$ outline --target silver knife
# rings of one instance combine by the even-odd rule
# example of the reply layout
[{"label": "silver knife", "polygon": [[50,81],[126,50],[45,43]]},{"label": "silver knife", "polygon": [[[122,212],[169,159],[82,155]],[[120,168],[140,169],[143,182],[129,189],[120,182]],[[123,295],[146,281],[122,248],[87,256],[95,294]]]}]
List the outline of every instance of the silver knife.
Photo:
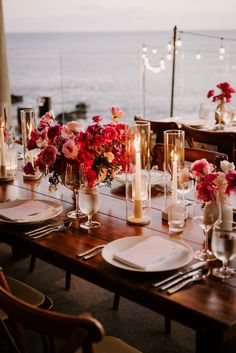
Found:
[{"label": "silver knife", "polygon": [[200,261],[202,262],[198,262],[187,267],[178,271],[178,272],[168,277],[161,281],[153,283],[151,283],[152,286],[156,288],[161,286],[167,282],[168,282],[174,279],[191,271],[198,269],[207,265],[207,261]]},{"label": "silver knife", "polygon": [[170,282],[165,285],[161,286],[160,289],[162,291],[164,291],[169,288],[175,285],[183,280],[191,277],[199,273],[200,270],[198,269],[187,273],[183,275],[182,275],[174,280]]}]

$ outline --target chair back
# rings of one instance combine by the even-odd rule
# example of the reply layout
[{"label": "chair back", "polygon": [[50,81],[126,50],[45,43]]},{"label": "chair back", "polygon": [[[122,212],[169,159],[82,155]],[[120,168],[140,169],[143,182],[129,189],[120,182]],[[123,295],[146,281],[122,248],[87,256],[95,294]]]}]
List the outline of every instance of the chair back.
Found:
[{"label": "chair back", "polygon": [[191,148],[201,148],[199,144],[204,144],[207,150],[211,150],[210,146],[214,146],[218,152],[223,153],[227,155],[230,162],[233,162],[235,157],[234,158],[235,142],[235,138],[234,134],[230,132],[218,131],[212,131],[200,130],[183,124],[181,128],[185,131],[185,138]]},{"label": "chair back", "polygon": [[[224,160],[228,160],[228,158],[226,154],[215,151],[212,151],[194,148],[185,147],[185,161],[189,162],[193,162],[199,159],[205,158],[211,163],[219,167],[220,163],[220,161]],[[157,165],[159,170],[163,170],[164,160],[164,144],[157,144],[152,148],[151,152],[154,164],[156,164]]]},{"label": "chair back", "polygon": [[140,116],[135,116],[134,119],[136,121],[149,121],[150,123],[150,129],[155,136],[155,143],[163,143],[164,141],[164,131],[169,130],[174,130],[179,129],[179,125],[174,121],[168,121],[166,122],[154,120],[147,120],[143,118]]},{"label": "chair back", "polygon": [[[74,353],[80,346],[83,353],[93,353],[93,343],[98,342],[102,339],[104,332],[101,323],[90,315],[69,315],[40,309],[24,302],[13,295],[6,289],[0,286],[0,306],[7,314],[9,318],[9,324],[18,325],[28,328],[44,336],[49,338],[49,352],[56,352],[53,338],[58,338],[64,340],[62,347],[57,351],[61,353]],[[23,339],[20,345],[17,344],[18,342],[17,337],[15,341],[18,349],[18,353],[25,353],[26,351],[24,345],[22,345]],[[13,338],[14,336],[14,329],[13,331]]]}]

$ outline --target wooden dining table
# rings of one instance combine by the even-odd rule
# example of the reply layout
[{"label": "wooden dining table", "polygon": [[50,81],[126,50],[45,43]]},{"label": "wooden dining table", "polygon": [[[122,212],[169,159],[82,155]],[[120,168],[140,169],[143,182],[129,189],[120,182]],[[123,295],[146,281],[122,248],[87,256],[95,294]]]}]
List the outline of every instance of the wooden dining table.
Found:
[{"label": "wooden dining table", "polygon": [[[125,186],[121,183],[114,181],[111,188],[103,186],[99,188],[101,200],[101,209],[93,218],[101,223],[101,227],[88,231],[82,230],[79,225],[82,220],[76,220],[68,230],[61,232],[55,231],[40,239],[33,239],[24,235],[24,231],[36,226],[0,223],[0,241],[10,244],[16,257],[21,253],[34,256],[68,272],[165,316],[195,330],[196,334],[196,353],[203,353],[210,352],[219,353],[225,352],[231,353],[236,351],[236,278],[221,280],[215,278],[211,275],[205,280],[194,284],[171,295],[154,288],[150,283],[162,280],[176,271],[137,272],[119,268],[105,261],[101,253],[86,261],[77,257],[78,253],[87,250],[96,245],[109,243],[115,240],[131,236],[136,237],[146,235],[177,239],[186,243],[194,250],[201,248],[203,244],[202,229],[191,219],[187,219],[183,233],[176,235],[170,235],[167,223],[162,220],[163,194],[156,188],[152,186],[152,194],[150,216],[150,222],[147,226],[131,225],[126,222],[126,213]],[[0,201],[20,199],[49,200],[55,201],[63,206],[63,212],[55,218],[58,222],[67,218],[66,213],[74,208],[74,201],[72,197],[72,192],[62,185],[58,185],[58,190],[53,192],[49,191],[48,180],[44,177],[36,181],[24,181],[20,169],[13,181],[8,183],[0,183]]]}]

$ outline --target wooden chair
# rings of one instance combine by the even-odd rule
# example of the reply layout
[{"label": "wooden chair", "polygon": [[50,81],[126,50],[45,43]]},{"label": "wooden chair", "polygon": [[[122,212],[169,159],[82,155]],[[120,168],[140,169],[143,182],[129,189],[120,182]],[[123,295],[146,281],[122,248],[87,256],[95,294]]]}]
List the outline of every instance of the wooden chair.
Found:
[{"label": "wooden chair", "polygon": [[182,125],[181,129],[185,130],[185,138],[189,145],[189,147],[195,148],[199,148],[199,144],[203,144],[207,146],[206,149],[211,150],[210,146],[216,148],[218,152],[226,154],[228,156],[228,160],[232,163],[235,159],[235,152],[234,154],[235,146],[235,138],[234,134],[230,132],[218,131],[211,131],[201,130],[191,127],[187,125]]},{"label": "wooden chair", "polygon": [[[228,156],[226,154],[214,151],[205,150],[201,149],[185,147],[185,161],[192,162],[193,162],[199,159],[206,158],[209,162],[218,166],[219,167],[221,159],[222,160],[228,160]],[[163,170],[164,158],[164,144],[159,143],[154,146],[151,151],[152,156],[153,160],[158,167],[159,170]]]},{"label": "wooden chair", "polygon": [[155,143],[163,143],[164,141],[164,131],[169,130],[174,130],[179,129],[179,125],[175,122],[173,121],[169,121],[165,122],[161,121],[147,120],[143,118],[140,116],[135,116],[134,119],[136,121],[149,121],[150,123],[150,128],[152,132],[155,136]]},{"label": "wooden chair", "polygon": [[[5,276],[3,272],[2,268],[0,268],[0,285],[6,290],[14,295],[15,297],[28,303],[35,307],[41,307],[42,309],[51,310],[53,307],[53,302],[50,298],[39,291],[27,285],[22,282],[10,277]],[[8,315],[6,311],[0,309],[0,326],[3,333],[8,342],[9,346],[15,348],[15,343],[9,330],[7,325],[8,319]],[[42,343],[45,344],[44,338],[42,337]]]},{"label": "wooden chair", "polygon": [[[26,353],[24,339],[26,339],[25,330],[22,328],[27,328],[36,332],[48,338],[49,348],[48,353],[80,353],[110,353],[142,353],[118,338],[111,336],[104,336],[104,329],[100,322],[88,314],[78,315],[69,315],[56,312],[48,311],[37,308],[15,297],[6,289],[0,286],[0,306],[7,314],[9,318],[12,330],[12,338],[15,343],[15,348],[17,353]],[[55,342],[56,338],[60,340],[61,345],[58,347],[59,341]]]}]

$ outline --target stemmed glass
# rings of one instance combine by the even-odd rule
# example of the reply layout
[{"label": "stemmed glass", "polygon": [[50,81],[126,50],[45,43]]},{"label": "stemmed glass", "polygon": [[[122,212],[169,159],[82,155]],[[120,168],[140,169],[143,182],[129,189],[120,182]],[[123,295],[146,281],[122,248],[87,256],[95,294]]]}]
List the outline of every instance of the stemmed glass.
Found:
[{"label": "stemmed glass", "polygon": [[189,200],[186,200],[185,195],[192,190],[194,186],[194,182],[190,175],[190,171],[189,168],[181,166],[180,165],[177,169],[177,193],[182,196],[182,199],[185,206],[191,205],[193,203]]},{"label": "stemmed glass", "polygon": [[87,215],[88,219],[87,221],[80,224],[80,227],[87,230],[100,227],[100,222],[92,220],[92,216],[99,211],[100,207],[100,198],[98,190],[96,186],[92,187],[90,187],[84,184],[85,185],[81,185],[80,190],[79,204],[80,208],[85,215]]},{"label": "stemmed glass", "polygon": [[213,230],[212,241],[212,250],[217,259],[222,260],[223,266],[219,268],[213,268],[212,272],[214,276],[224,279],[229,278],[236,276],[236,270],[230,267],[229,266],[229,261],[233,260],[236,256],[236,223],[231,221],[227,222],[228,221],[223,221],[217,224],[216,224]]},{"label": "stemmed glass", "polygon": [[66,166],[65,176],[65,180],[64,182],[65,186],[74,192],[75,196],[75,203],[76,207],[75,210],[68,212],[67,215],[70,218],[81,218],[85,217],[85,215],[79,208],[79,198],[80,180],[80,170],[78,165],[74,163],[73,164],[67,163]]},{"label": "stemmed glass", "polygon": [[79,206],[82,212],[86,215],[87,215],[88,219],[87,221],[80,224],[80,227],[87,230],[100,227],[100,222],[94,221],[92,219],[93,214],[97,213],[99,211],[100,207],[100,197],[98,189],[97,181],[95,180],[91,181],[89,177],[90,173],[87,169],[83,162],[82,164],[80,164],[81,181],[79,202]]},{"label": "stemmed glass", "polygon": [[208,244],[209,238],[209,233],[212,229],[214,225],[218,220],[219,218],[219,214],[220,210],[217,202],[215,201],[211,201],[205,202],[201,201],[197,201],[194,205],[193,210],[193,218],[198,225],[203,229],[204,233],[205,240],[204,241],[204,248],[195,252],[194,257],[199,260],[203,261],[208,260],[206,261],[214,260],[215,258],[214,254],[212,252],[209,248]]}]

